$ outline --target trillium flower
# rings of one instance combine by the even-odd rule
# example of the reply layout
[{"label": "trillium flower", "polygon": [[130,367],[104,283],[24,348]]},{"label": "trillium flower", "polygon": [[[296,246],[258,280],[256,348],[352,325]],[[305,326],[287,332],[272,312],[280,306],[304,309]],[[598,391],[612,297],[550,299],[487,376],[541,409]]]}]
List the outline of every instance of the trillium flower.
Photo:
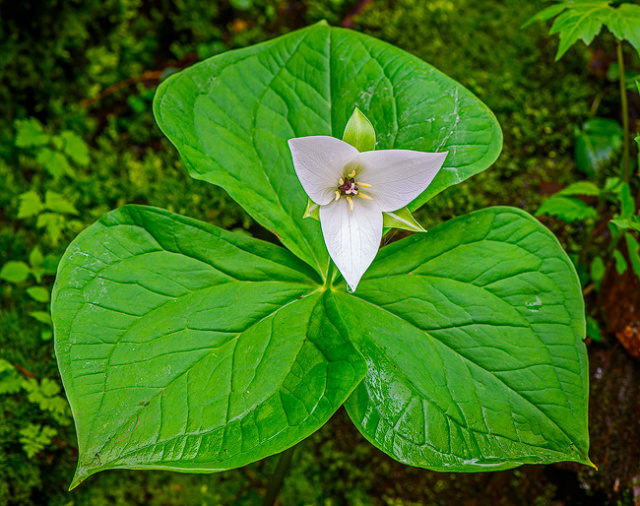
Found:
[{"label": "trillium flower", "polygon": [[359,151],[351,145],[336,138],[325,136],[313,136],[289,139],[289,144],[296,173],[305,191],[313,202],[318,205],[322,232],[329,254],[351,289],[355,290],[362,276],[376,256],[382,236],[383,226],[383,213],[396,211],[406,206],[421,194],[432,181],[443,164],[448,153],[429,153],[406,150]]}]

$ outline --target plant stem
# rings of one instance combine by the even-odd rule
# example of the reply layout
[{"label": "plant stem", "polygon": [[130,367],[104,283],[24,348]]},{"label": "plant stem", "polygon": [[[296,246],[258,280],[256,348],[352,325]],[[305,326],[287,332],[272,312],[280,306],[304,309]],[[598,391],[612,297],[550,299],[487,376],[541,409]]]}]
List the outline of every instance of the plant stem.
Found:
[{"label": "plant stem", "polygon": [[617,55],[619,71],[619,76],[621,99],[623,126],[624,141],[623,164],[623,180],[627,183],[629,183],[630,177],[630,150],[629,127],[629,116],[627,98],[625,79],[624,61],[621,41],[617,39]]},{"label": "plant stem", "polygon": [[297,445],[294,446],[286,450],[280,454],[276,469],[269,482],[266,494],[263,501],[262,506],[273,506],[282,487],[285,475],[289,467]]},{"label": "plant stem", "polygon": [[333,282],[333,280],[335,276],[335,266],[332,260],[330,260],[329,269],[328,267],[327,275],[323,287],[323,291],[329,290]]}]

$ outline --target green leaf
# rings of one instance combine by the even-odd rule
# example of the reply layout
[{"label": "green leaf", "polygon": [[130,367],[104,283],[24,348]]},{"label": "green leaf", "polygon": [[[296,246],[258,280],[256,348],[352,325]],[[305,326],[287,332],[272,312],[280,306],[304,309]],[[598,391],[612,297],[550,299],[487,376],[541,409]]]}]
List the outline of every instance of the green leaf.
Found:
[{"label": "green leaf", "polygon": [[608,9],[608,1],[601,1],[599,2],[588,2],[588,5],[579,5],[578,8],[569,8],[562,12],[554,22],[549,32],[551,35],[559,33],[560,42],[555,59],[559,60],[574,43],[581,39],[585,44],[589,45],[600,31],[602,27],[602,21],[601,17],[603,10]]},{"label": "green leaf", "polygon": [[627,249],[631,265],[634,272],[639,279],[640,277],[640,245],[636,239],[630,233],[626,233],[625,237],[627,245]]},{"label": "green leaf", "polygon": [[60,136],[64,142],[64,153],[73,161],[80,166],[84,166],[88,165],[90,161],[89,154],[89,147],[83,139],[72,131],[63,131]]},{"label": "green leaf", "polygon": [[19,432],[20,436],[19,441],[23,446],[25,452],[29,458],[33,458],[38,453],[51,443],[52,437],[56,435],[57,431],[53,428],[48,426],[42,426],[35,424],[30,424],[25,428],[21,429]]},{"label": "green leaf", "polygon": [[58,179],[63,176],[66,175],[73,177],[75,175],[65,155],[57,151],[54,151],[48,148],[42,148],[36,158],[37,162],[45,168],[54,179]]},{"label": "green leaf", "polygon": [[11,394],[19,392],[22,388],[22,384],[24,380],[17,372],[12,364],[3,359],[0,359],[0,395]]},{"label": "green leaf", "polygon": [[566,9],[567,7],[566,3],[559,3],[550,6],[542,10],[532,17],[521,26],[524,28],[537,21],[546,21],[556,16]]},{"label": "green leaf", "polygon": [[45,256],[43,264],[44,273],[47,274],[52,275],[56,273],[58,265],[60,261],[60,256],[58,255],[49,254]]},{"label": "green leaf", "polygon": [[[634,217],[628,219],[615,218],[610,220],[609,224],[615,225],[618,229],[623,230],[634,230],[640,232],[640,222]],[[615,228],[613,231],[615,232]]]},{"label": "green leaf", "polygon": [[29,256],[29,263],[31,267],[39,267],[43,266],[44,261],[44,257],[39,246],[36,245],[32,250]]},{"label": "green leaf", "polygon": [[61,151],[63,149],[64,145],[64,140],[58,135],[53,135],[51,138],[52,143],[55,150]]},{"label": "green leaf", "polygon": [[343,140],[354,147],[361,152],[375,150],[376,140],[375,131],[369,119],[356,107],[351,117],[347,123],[343,137]]},{"label": "green leaf", "polygon": [[39,215],[36,224],[36,228],[45,228],[50,237],[53,244],[56,245],[58,244],[65,225],[65,217],[59,214],[47,212]]},{"label": "green leaf", "polygon": [[640,52],[640,5],[636,5],[629,3],[623,3],[618,7],[609,9],[605,17],[604,22],[608,29],[620,40],[626,40],[634,47],[637,52]]},{"label": "green leaf", "polygon": [[233,8],[240,10],[246,10],[250,9],[253,5],[253,0],[230,0],[230,3]]},{"label": "green leaf", "polygon": [[619,40],[627,40],[636,50],[640,52],[640,6],[629,3],[618,5],[614,2],[607,0],[567,0],[546,8],[528,21],[524,26],[536,21],[545,21],[558,15],[549,33],[554,34],[559,33],[560,41],[556,59],[560,59],[572,45],[580,39],[588,45],[592,42],[595,36],[599,34],[604,24]]},{"label": "green leaf", "polygon": [[338,307],[352,324],[350,330],[369,366],[366,378],[346,404],[348,414],[365,437],[383,451],[403,463],[439,471],[473,472],[505,469],[528,463],[574,461],[589,464],[587,418],[588,392],[588,366],[586,350],[582,342],[585,336],[584,304],[575,269],[554,236],[536,220],[519,209],[491,208],[451,220],[425,234],[417,234],[383,248],[353,295],[337,293]]},{"label": "green leaf", "polygon": [[22,219],[38,215],[44,208],[44,205],[38,193],[34,191],[29,191],[22,194],[19,197],[20,202],[18,214],[18,219]]},{"label": "green leaf", "polygon": [[626,260],[623,255],[620,251],[616,249],[613,253],[614,261],[615,259],[615,264],[616,272],[620,275],[624,274],[628,267]]},{"label": "green leaf", "polygon": [[590,274],[591,278],[595,284],[597,290],[599,290],[606,270],[606,267],[604,261],[601,256],[596,256],[593,260],[590,267]]},{"label": "green leaf", "polygon": [[33,311],[28,313],[29,317],[30,316],[41,323],[51,326],[52,322],[51,317],[49,313],[44,311]]},{"label": "green leaf", "polygon": [[565,195],[572,196],[576,195],[589,196],[598,196],[602,193],[597,185],[589,181],[579,181],[571,184],[556,194],[557,195]]},{"label": "green leaf", "polygon": [[570,197],[557,197],[553,196],[544,200],[541,206],[535,214],[535,216],[539,216],[545,214],[557,217],[567,222],[572,222],[574,221],[597,217],[597,212],[593,207],[589,206],[582,201],[578,199]]},{"label": "green leaf", "polygon": [[80,459],[72,487],[93,473],[111,468],[160,469],[188,472],[210,472],[235,468],[279,452],[299,442],[324,424],[365,376],[366,364],[348,339],[346,324],[334,314],[338,313],[332,292],[322,292],[316,272],[283,248],[158,209],[130,206],[114,211],[80,234],[67,250],[60,265],[52,297],[56,357],[78,429]]},{"label": "green leaf", "polygon": [[622,190],[620,195],[621,209],[621,217],[624,219],[629,219],[635,215],[635,201],[632,195],[630,185],[627,183],[623,183]]},{"label": "green leaf", "polygon": [[71,424],[69,404],[64,398],[58,395],[60,392],[60,387],[55,381],[48,378],[44,378],[39,385],[36,379],[30,379],[24,382],[22,386],[28,393],[27,397],[29,401],[39,406],[42,411],[50,413],[57,422],[64,426]]},{"label": "green leaf", "polygon": [[9,362],[3,359],[0,359],[0,374],[4,374],[8,372],[6,371],[12,372],[10,371],[15,371],[15,367]]},{"label": "green leaf", "polygon": [[614,120],[605,118],[592,118],[583,123],[582,128],[576,133],[575,142],[575,152],[576,164],[579,170],[588,175],[593,175],[608,164],[613,163],[613,159],[620,152],[623,142],[623,132],[622,128],[618,122]]},{"label": "green leaf", "polygon": [[45,196],[45,207],[50,210],[58,213],[65,214],[70,214],[75,215],[79,214],[77,210],[74,205],[70,202],[62,195],[52,191],[47,190]]},{"label": "green leaf", "polygon": [[29,296],[33,299],[38,302],[47,303],[50,299],[50,295],[49,291],[45,287],[39,286],[35,286],[27,289],[26,291]]},{"label": "green leaf", "polygon": [[587,314],[586,318],[587,330],[587,336],[593,340],[597,342],[602,342],[603,338],[600,328],[596,320]]},{"label": "green leaf", "polygon": [[15,145],[20,148],[39,146],[49,143],[50,136],[44,132],[42,124],[35,118],[32,117],[25,120],[16,120],[15,124],[16,130],[16,134]]},{"label": "green leaf", "polygon": [[158,124],[180,153],[191,176],[223,187],[258,223],[275,232],[291,251],[321,273],[326,273],[329,261],[318,221],[301,219],[308,200],[294,172],[287,139],[313,135],[327,135],[340,138],[355,107],[359,108],[374,125],[379,149],[399,148],[430,152],[449,151],[445,165],[431,185],[410,207],[414,210],[439,192],[485,169],[493,163],[501,150],[502,136],[496,119],[486,106],[459,84],[413,56],[386,43],[350,30],[330,27],[321,23],[252,47],[221,54],[172,76],[160,85],[154,99],[154,111]]},{"label": "green leaf", "polygon": [[610,193],[614,195],[619,195],[622,190],[623,181],[618,177],[606,177],[605,184],[603,190],[604,193]]},{"label": "green leaf", "polygon": [[13,283],[17,284],[26,281],[31,271],[29,267],[25,262],[19,261],[10,261],[5,263],[0,271],[0,279]]},{"label": "green leaf", "polygon": [[412,231],[415,232],[426,232],[426,231],[419,222],[417,222],[408,208],[404,208],[390,213],[383,213],[383,226],[385,229],[394,228]]}]

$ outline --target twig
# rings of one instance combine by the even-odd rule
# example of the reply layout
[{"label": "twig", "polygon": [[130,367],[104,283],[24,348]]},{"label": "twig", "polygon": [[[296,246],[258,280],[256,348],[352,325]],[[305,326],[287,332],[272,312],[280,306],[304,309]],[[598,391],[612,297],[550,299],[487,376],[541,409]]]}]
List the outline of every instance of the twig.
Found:
[{"label": "twig", "polygon": [[147,71],[137,76],[134,76],[125,80],[110,86],[103,90],[100,94],[93,98],[80,101],[80,106],[85,107],[89,107],[99,102],[105,98],[123,89],[139,82],[159,80],[162,74],[162,71]]},{"label": "twig", "polygon": [[108,87],[95,97],[80,101],[80,106],[85,107],[89,107],[122,89],[141,82],[148,81],[159,81],[165,69],[171,67],[182,69],[199,60],[198,59],[197,53],[189,53],[181,59],[177,61],[171,61],[162,65],[160,70],[146,71],[139,75],[131,77]]},{"label": "twig", "polygon": [[18,363],[16,363],[15,366],[23,376],[27,379],[37,379],[36,375],[34,374]]}]

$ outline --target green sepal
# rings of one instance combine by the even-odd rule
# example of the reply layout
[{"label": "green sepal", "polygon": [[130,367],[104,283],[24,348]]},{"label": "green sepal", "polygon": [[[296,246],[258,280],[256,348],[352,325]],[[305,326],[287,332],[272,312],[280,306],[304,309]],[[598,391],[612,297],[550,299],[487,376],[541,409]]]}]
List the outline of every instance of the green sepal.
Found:
[{"label": "green sepal", "polygon": [[417,232],[426,232],[426,230],[417,222],[408,208],[407,206],[394,212],[383,213],[383,226],[385,230],[388,229],[393,228]]},{"label": "green sepal", "polygon": [[354,147],[361,152],[375,150],[376,138],[375,130],[372,124],[366,116],[356,107],[347,124],[344,131],[343,140]]},{"label": "green sepal", "polygon": [[319,205],[315,203],[309,198],[307,204],[305,211],[303,215],[303,219],[312,218],[318,221],[320,220],[319,213]]}]

